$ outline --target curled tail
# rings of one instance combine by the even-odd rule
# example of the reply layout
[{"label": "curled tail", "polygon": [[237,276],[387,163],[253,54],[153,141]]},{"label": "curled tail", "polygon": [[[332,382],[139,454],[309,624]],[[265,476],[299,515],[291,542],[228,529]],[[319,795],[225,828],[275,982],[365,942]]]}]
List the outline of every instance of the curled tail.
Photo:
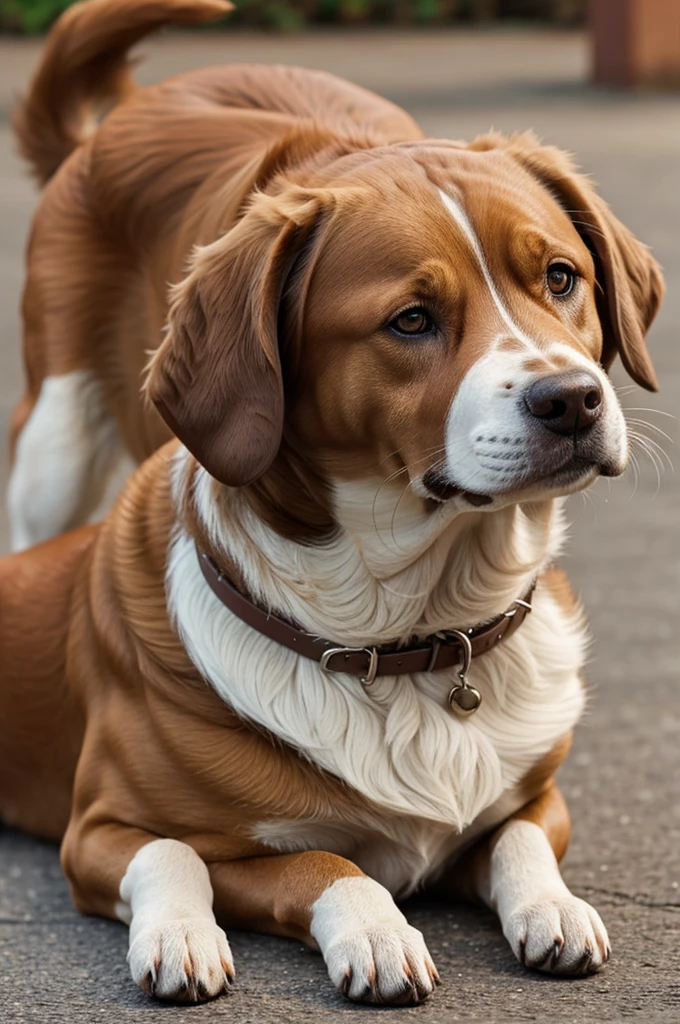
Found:
[{"label": "curled tail", "polygon": [[167,24],[190,25],[213,21],[225,16],[234,6],[227,0],[82,0],[66,10],[51,31],[40,63],[31,83],[26,97],[14,115],[14,127],[22,154],[31,165],[34,173],[41,183],[46,182],[70,153],[85,140],[93,110],[114,106],[133,88],[127,51],[143,37]]}]

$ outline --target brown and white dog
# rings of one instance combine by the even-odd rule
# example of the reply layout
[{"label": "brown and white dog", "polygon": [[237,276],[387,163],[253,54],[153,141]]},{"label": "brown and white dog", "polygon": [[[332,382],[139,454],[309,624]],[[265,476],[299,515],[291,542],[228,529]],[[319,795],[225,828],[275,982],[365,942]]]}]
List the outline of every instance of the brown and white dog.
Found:
[{"label": "brown and white dog", "polygon": [[[24,150],[47,183],[31,237],[25,305],[28,394],[15,415],[11,510],[17,548],[85,520],[101,498],[107,474],[122,456],[143,460],[108,517],[0,561],[0,813],[7,822],[62,843],[63,862],[78,908],[130,923],[130,966],[135,982],[160,997],[199,1000],[230,988],[234,967],[222,924],[290,936],[319,947],[334,983],[351,999],[393,1003],[426,998],[438,978],[424,941],[393,902],[424,885],[493,906],[515,955],[529,966],[564,974],[598,970],[610,952],[598,913],[568,891],[557,868],[570,834],[567,810],[553,779],[583,708],[584,621],[563,574],[551,566],[564,540],[560,497],[626,468],[626,424],[606,372],[617,352],[637,383],[656,387],[643,339],[663,291],[658,267],[562,154],[528,136],[486,136],[468,144],[425,139],[410,117],[388,102],[329,75],[291,68],[226,67],[182,75],[146,89],[130,87],[123,70],[127,47],[163,21],[206,21],[226,10],[219,0],[95,0],[71,9],[56,27],[18,123]],[[446,701],[460,668],[377,676],[368,686],[348,672],[330,672],[254,629],[222,604],[202,575],[196,548],[207,554],[255,604],[342,648],[380,649],[486,623],[522,598],[537,578],[532,612],[512,635],[472,663],[468,676],[483,701],[472,717],[457,717]],[[90,137],[81,137],[86,102],[104,96],[120,102]],[[138,392],[147,350],[154,349],[143,404]],[[153,453],[169,433],[153,406],[178,437]],[[177,282],[168,311],[166,283]]]}]

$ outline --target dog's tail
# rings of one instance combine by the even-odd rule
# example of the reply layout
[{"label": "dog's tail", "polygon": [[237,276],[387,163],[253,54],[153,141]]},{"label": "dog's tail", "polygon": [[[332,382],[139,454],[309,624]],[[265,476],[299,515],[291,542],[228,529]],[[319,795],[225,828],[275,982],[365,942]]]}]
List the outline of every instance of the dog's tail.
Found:
[{"label": "dog's tail", "polygon": [[93,113],[113,107],[133,88],[127,51],[147,34],[167,24],[191,25],[218,20],[234,8],[228,0],[82,0],[66,10],[51,31],[40,63],[25,98],[15,113],[14,126],[21,152],[42,184],[46,182],[70,153],[85,140]]}]

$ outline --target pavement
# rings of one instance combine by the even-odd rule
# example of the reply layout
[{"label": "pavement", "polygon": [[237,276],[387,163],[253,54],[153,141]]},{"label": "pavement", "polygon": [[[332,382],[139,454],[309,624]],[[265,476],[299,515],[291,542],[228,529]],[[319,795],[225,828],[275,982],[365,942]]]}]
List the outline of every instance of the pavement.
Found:
[{"label": "pavement", "polygon": [[[573,982],[525,972],[514,960],[491,913],[414,901],[407,911],[412,922],[423,930],[445,984],[424,1007],[375,1011],[347,1003],[331,989],[320,957],[290,941],[239,933],[231,934],[238,975],[236,994],[200,1008],[155,1005],[133,987],[125,966],[126,931],[120,924],[79,917],[72,909],[55,848],[16,834],[0,832],[0,1024],[239,1022],[245,1024],[345,1021],[377,1015],[380,1022],[518,1021],[593,1022],[615,1021],[680,1022],[680,634],[678,612],[680,601],[680,483],[670,470],[658,477],[650,461],[640,452],[640,471],[608,486],[605,481],[569,505],[573,525],[567,565],[590,615],[594,640],[589,671],[593,699],[561,778],[574,817],[573,841],[563,869],[573,892],[595,903],[608,925],[614,951],[612,963],[599,976]],[[620,217],[653,249],[665,268],[669,294],[649,338],[662,389],[657,397],[632,389],[621,394],[630,418],[643,418],[678,441],[676,415],[680,406],[680,275],[678,177],[680,166],[680,100],[671,94],[625,96],[587,86],[587,44],[581,33],[438,30],[429,32],[318,33],[288,38],[228,33],[191,36],[169,34],[141,48],[149,56],[139,75],[146,81],[186,68],[225,61],[272,61],[325,67],[382,92],[406,106],[434,137],[469,138],[491,126],[508,132],[532,127],[546,140],[575,152]],[[37,58],[37,43],[5,39],[0,47],[0,432],[21,389],[18,307],[22,277],[22,250],[36,195],[13,154],[6,109]],[[673,444],[649,426],[642,429],[671,455]],[[8,544],[4,508],[0,513],[0,551]],[[0,489],[5,487],[7,463],[0,458]],[[617,369],[616,384],[627,384]]]}]

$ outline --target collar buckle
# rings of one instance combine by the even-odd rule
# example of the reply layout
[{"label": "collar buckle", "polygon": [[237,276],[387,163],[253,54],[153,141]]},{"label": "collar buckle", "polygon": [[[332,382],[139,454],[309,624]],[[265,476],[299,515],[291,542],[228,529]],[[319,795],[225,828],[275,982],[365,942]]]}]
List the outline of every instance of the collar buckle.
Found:
[{"label": "collar buckle", "polygon": [[325,651],[321,657],[319,662],[321,670],[326,673],[342,672],[343,668],[334,668],[330,666],[329,662],[332,657],[336,655],[342,655],[346,658],[351,654],[362,653],[366,653],[369,659],[367,671],[365,675],[360,677],[360,682],[365,686],[370,686],[374,681],[376,677],[379,663],[379,655],[376,646],[360,648],[344,647],[331,648]]}]

